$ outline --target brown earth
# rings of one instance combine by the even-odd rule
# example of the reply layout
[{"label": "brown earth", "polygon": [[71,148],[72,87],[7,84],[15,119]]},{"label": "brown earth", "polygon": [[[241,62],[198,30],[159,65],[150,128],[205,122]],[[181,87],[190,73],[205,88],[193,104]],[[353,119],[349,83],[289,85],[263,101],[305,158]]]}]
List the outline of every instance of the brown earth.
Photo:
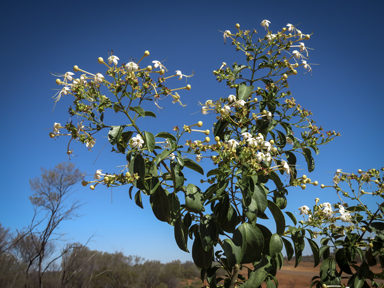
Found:
[{"label": "brown earth", "polygon": [[[278,281],[278,288],[309,288],[311,284],[311,279],[315,276],[319,275],[320,265],[313,267],[313,263],[309,262],[301,262],[295,269],[293,260],[285,263],[281,270],[278,271],[276,277]],[[197,278],[193,280],[188,280],[187,284],[185,282],[179,287],[183,287],[194,288],[201,287],[201,281]],[[374,273],[378,273],[382,272],[382,268],[378,265],[370,268]],[[248,272],[246,268],[243,268],[240,273],[246,276]],[[348,279],[343,279],[342,283],[347,284]],[[384,282],[383,280],[379,280],[376,282],[383,284]],[[266,287],[265,282],[262,287]],[[342,277],[347,275],[345,273]]]}]

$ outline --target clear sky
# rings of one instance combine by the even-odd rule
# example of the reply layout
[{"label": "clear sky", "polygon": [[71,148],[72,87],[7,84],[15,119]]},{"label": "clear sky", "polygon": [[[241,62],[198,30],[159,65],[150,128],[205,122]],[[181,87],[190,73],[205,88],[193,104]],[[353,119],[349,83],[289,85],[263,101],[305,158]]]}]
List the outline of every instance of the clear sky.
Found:
[{"label": "clear sky", "polygon": [[[305,161],[300,159],[301,171],[320,183],[329,184],[336,169],[352,172],[358,169],[381,168],[384,163],[382,144],[384,138],[382,133],[384,97],[382,85],[384,77],[383,31],[384,25],[384,1],[272,1],[150,1],[8,1],[2,4],[0,18],[2,68],[0,72],[2,85],[0,123],[3,135],[0,152],[2,180],[0,186],[0,223],[14,231],[28,225],[33,213],[28,197],[31,193],[28,180],[40,174],[39,166],[49,168],[68,159],[66,152],[67,139],[51,140],[48,135],[55,122],[66,123],[68,117],[67,110],[71,102],[70,96],[63,97],[52,114],[55,77],[49,74],[70,72],[75,64],[88,71],[99,72],[105,69],[96,61],[99,56],[106,58],[110,49],[124,62],[140,58],[146,49],[152,53],[146,61],[161,60],[170,71],[180,70],[187,74],[195,72],[195,77],[187,79],[193,90],[180,93],[183,103],[189,103],[186,108],[171,104],[171,98],[161,102],[166,109],[162,110],[153,127],[154,131],[171,130],[174,125],[193,124],[202,119],[206,130],[213,122],[213,118],[196,113],[200,108],[198,102],[226,97],[232,92],[223,84],[216,82],[212,71],[219,68],[223,61],[230,63],[242,59],[229,44],[224,45],[221,31],[235,30],[235,24],[240,23],[243,29],[256,29],[265,35],[260,23],[264,18],[271,21],[270,30],[277,31],[290,22],[306,33],[314,33],[306,45],[316,50],[310,51],[310,63],[315,63],[312,74],[298,75],[290,84],[293,95],[301,105],[313,112],[313,119],[326,130],[338,130],[342,136],[321,149],[320,155],[315,157],[316,169],[310,175],[305,169]],[[152,213],[148,201],[144,202],[144,211],[128,198],[128,187],[109,189],[98,187],[93,191],[78,185],[76,198],[88,203],[80,211],[83,217],[60,226],[60,233],[67,233],[67,239],[84,243],[90,235],[95,234],[89,248],[112,252],[117,250],[129,255],[139,255],[145,258],[166,262],[176,259],[184,261],[192,259],[191,255],[178,249],[173,236],[173,227],[158,221]],[[71,160],[91,177],[97,169],[113,172],[117,170],[116,166],[125,164],[122,158],[110,155],[110,145],[103,149],[107,139],[98,141],[92,152],[88,152],[85,146],[78,144],[73,145],[75,157]],[[305,190],[294,188],[289,189],[288,211],[296,210],[300,205],[313,205],[316,196],[323,201],[335,202],[336,198],[331,191],[310,186]],[[186,85],[184,81],[175,82],[175,87]]]}]

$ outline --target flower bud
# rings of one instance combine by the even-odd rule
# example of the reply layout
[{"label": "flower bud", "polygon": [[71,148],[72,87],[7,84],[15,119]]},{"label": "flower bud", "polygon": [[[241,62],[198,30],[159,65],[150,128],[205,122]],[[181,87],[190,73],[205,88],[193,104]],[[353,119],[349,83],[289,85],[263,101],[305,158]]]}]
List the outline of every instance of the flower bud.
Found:
[{"label": "flower bud", "polygon": [[210,142],[210,138],[208,137],[206,137],[205,140],[205,142]]},{"label": "flower bud", "polygon": [[79,71],[79,68],[76,64],[73,68],[74,71],[77,72]]},{"label": "flower bud", "polygon": [[313,184],[315,186],[319,185],[318,184],[318,181],[314,181]]},{"label": "flower bud", "polygon": [[297,75],[297,70],[293,69],[292,72],[293,75]]},{"label": "flower bud", "polygon": [[163,69],[161,69],[159,74],[162,75],[166,74],[165,73],[165,70]]},{"label": "flower bud", "polygon": [[306,189],[306,185],[304,184],[300,186],[302,187],[301,188],[304,190]]},{"label": "flower bud", "polygon": [[60,79],[56,79],[56,84],[61,85],[62,81]]},{"label": "flower bud", "polygon": [[318,198],[315,199],[316,204],[321,200]]},{"label": "flower bud", "polygon": [[201,121],[200,120],[197,124],[198,127],[202,127],[203,126],[203,122]]},{"label": "flower bud", "polygon": [[283,76],[283,79],[287,79],[288,77],[288,75],[287,74],[283,74],[282,78]]},{"label": "flower bud", "polygon": [[54,138],[56,135],[52,132],[50,132],[49,135],[50,138]]},{"label": "flower bud", "polygon": [[73,153],[73,150],[68,150],[67,153],[69,155]]},{"label": "flower bud", "polygon": [[184,88],[187,90],[191,90],[191,85],[189,84]]},{"label": "flower bud", "polygon": [[274,153],[275,153],[279,150],[275,147],[274,147],[270,150]]},{"label": "flower bud", "polygon": [[211,134],[210,133],[210,131],[209,130],[205,130],[204,134],[207,135]]},{"label": "flower bud", "polygon": [[216,142],[220,142],[220,137],[218,136],[216,136],[215,139]]},{"label": "flower bud", "polygon": [[304,175],[303,174],[302,179],[306,180],[308,178],[306,177],[308,176]]},{"label": "flower bud", "polygon": [[104,62],[103,58],[101,57],[98,58],[98,63],[103,64]]},{"label": "flower bud", "polygon": [[148,65],[146,69],[148,71],[152,71],[153,67],[150,65]]},{"label": "flower bud", "polygon": [[87,186],[88,182],[84,180],[82,182],[82,186],[85,186],[83,187]]},{"label": "flower bud", "polygon": [[360,169],[358,169],[358,173],[362,173],[362,170]]},{"label": "flower bud", "polygon": [[275,142],[272,138],[270,141],[269,139],[269,143],[273,145]]},{"label": "flower bud", "polygon": [[213,156],[210,158],[214,161],[218,160],[217,159],[217,156]]},{"label": "flower bud", "polygon": [[147,49],[144,53],[145,58],[146,57],[150,55],[150,53]]},{"label": "flower bud", "polygon": [[323,188],[326,186],[323,184],[321,184],[320,187]]},{"label": "flower bud", "polygon": [[240,28],[240,24],[238,23],[237,22],[235,26],[238,30]]},{"label": "flower bud", "polygon": [[257,100],[259,99],[255,98],[252,100],[256,103],[259,101]]},{"label": "flower bud", "polygon": [[288,29],[285,27],[284,27],[282,28],[282,32],[284,32]]},{"label": "flower bud", "polygon": [[94,187],[96,186],[92,185],[90,187],[91,190],[94,190],[96,188]]}]

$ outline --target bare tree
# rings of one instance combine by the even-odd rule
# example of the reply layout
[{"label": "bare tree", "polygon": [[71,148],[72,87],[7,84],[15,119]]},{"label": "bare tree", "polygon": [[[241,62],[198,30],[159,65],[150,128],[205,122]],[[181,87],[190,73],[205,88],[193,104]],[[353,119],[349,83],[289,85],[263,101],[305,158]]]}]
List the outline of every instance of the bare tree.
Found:
[{"label": "bare tree", "polygon": [[30,196],[30,200],[34,208],[34,217],[27,231],[31,231],[28,236],[24,236],[18,240],[17,247],[26,264],[25,273],[26,276],[25,287],[29,287],[28,280],[30,270],[34,268],[37,272],[38,277],[39,287],[43,287],[42,281],[44,274],[52,264],[66,253],[66,249],[60,251],[58,255],[52,256],[55,249],[53,242],[62,239],[62,235],[55,233],[56,229],[62,221],[70,220],[79,217],[78,211],[82,204],[76,200],[70,201],[73,186],[79,182],[84,178],[84,174],[79,169],[75,169],[75,164],[65,162],[56,165],[53,169],[40,168],[42,172],[41,176],[30,180],[30,185],[34,194]]}]

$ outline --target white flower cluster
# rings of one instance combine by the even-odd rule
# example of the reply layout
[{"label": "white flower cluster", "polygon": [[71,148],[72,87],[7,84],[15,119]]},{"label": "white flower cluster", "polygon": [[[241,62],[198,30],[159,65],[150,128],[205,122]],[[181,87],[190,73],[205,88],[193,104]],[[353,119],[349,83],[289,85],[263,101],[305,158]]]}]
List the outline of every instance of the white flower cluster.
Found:
[{"label": "white flower cluster", "polygon": [[[351,222],[352,218],[350,213],[349,212],[345,210],[344,206],[340,205],[338,205],[338,211],[334,211],[332,205],[328,202],[326,202],[319,206],[323,208],[318,210],[314,213],[314,216],[318,216],[322,215],[331,220],[331,219],[340,220],[344,222]],[[297,209],[300,211],[300,215],[305,214],[303,215],[308,215],[310,211],[309,207],[305,205]],[[312,215],[309,215],[308,221],[311,222],[312,220]],[[341,215],[339,216],[334,216],[337,212]]]}]

